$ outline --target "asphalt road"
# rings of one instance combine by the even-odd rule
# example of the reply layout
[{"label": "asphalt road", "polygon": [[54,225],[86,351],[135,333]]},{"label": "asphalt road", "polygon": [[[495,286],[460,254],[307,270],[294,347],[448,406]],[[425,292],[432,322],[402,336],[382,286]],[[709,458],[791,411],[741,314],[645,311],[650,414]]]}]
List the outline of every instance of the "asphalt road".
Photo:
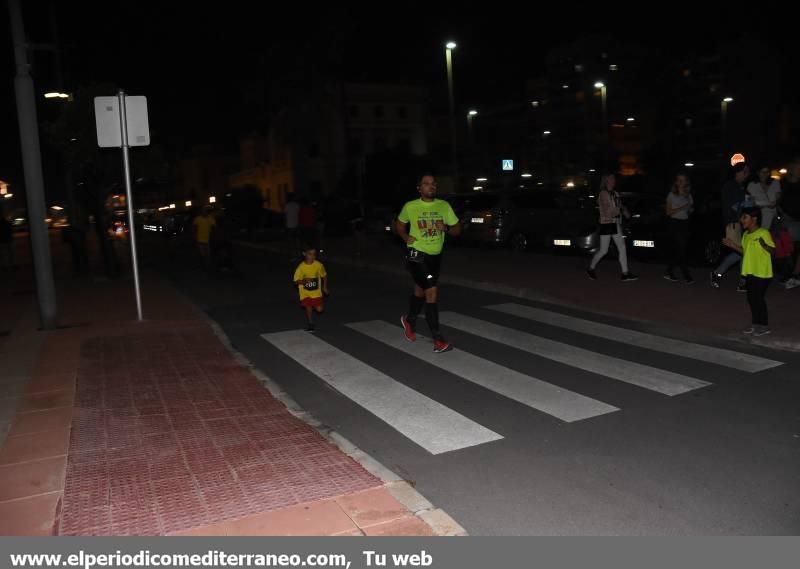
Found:
[{"label": "asphalt road", "polygon": [[[575,311],[457,287],[441,288],[442,329],[456,349],[435,355],[428,339],[406,343],[399,324],[410,289],[409,280],[384,273],[329,265],[331,293],[314,335],[303,332],[304,319],[290,281],[298,260],[254,250],[236,250],[237,275],[209,275],[200,270],[185,244],[144,241],[145,266],[171,279],[178,288],[222,326],[236,348],[315,416],[410,482],[475,535],[797,535],[800,531],[800,356],[794,354],[726,344],[681,344],[680,339],[651,335],[641,324],[605,319]],[[423,319],[418,331],[429,335]]]}]

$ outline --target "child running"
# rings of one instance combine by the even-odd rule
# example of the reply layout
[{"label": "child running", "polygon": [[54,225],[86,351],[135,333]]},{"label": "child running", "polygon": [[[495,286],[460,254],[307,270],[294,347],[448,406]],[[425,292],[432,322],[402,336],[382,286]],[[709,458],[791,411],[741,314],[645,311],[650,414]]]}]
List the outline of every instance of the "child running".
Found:
[{"label": "child running", "polygon": [[305,331],[310,332],[315,331],[313,316],[315,311],[320,315],[324,310],[323,293],[328,296],[328,282],[326,270],[323,264],[317,261],[317,249],[311,246],[304,246],[303,251],[304,260],[300,263],[295,271],[293,281],[298,288],[300,303],[306,312],[307,324]]}]

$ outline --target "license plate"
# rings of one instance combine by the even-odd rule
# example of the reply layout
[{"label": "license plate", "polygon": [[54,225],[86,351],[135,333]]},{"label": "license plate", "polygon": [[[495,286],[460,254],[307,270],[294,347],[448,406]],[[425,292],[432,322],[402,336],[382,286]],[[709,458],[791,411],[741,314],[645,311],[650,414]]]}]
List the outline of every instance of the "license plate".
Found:
[{"label": "license plate", "polygon": [[654,241],[638,240],[634,240],[633,245],[635,246],[633,247],[649,248],[653,248],[656,246],[655,245]]},{"label": "license plate", "polygon": [[570,247],[571,245],[571,240],[563,240],[557,239],[553,241],[553,245],[555,246],[559,246]]},{"label": "license plate", "polygon": [[470,219],[472,223],[484,223],[484,218],[480,217],[474,217]]}]

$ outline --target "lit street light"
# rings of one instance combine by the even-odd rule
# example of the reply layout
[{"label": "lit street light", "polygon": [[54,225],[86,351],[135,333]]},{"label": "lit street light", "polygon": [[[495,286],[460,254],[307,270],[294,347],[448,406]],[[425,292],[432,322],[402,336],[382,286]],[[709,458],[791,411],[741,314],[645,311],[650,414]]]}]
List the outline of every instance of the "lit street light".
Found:
[{"label": "lit street light", "polygon": [[452,51],[457,47],[455,42],[449,41],[446,45],[446,58],[449,98],[450,123],[451,129],[451,145],[453,180],[454,187],[457,188],[458,182],[457,146],[454,94],[452,56]]},{"label": "lit street light", "polygon": [[607,109],[607,86],[601,81],[597,81],[594,85],[595,88],[600,90],[601,94],[602,116],[602,128],[604,143],[606,148],[606,152],[608,152],[608,132]]},{"label": "lit street light", "polygon": [[69,94],[60,92],[49,92],[44,94],[45,99],[55,99],[53,98],[67,99],[70,97]]},{"label": "lit street light", "polygon": [[467,118],[468,130],[468,134],[470,149],[470,153],[472,154],[471,159],[474,159],[474,149],[473,124],[473,118],[478,115],[478,111],[473,109],[468,111]]},{"label": "lit street light", "polygon": [[731,97],[726,97],[721,100],[721,137],[720,141],[723,154],[727,135],[727,112],[728,104],[735,100]]}]

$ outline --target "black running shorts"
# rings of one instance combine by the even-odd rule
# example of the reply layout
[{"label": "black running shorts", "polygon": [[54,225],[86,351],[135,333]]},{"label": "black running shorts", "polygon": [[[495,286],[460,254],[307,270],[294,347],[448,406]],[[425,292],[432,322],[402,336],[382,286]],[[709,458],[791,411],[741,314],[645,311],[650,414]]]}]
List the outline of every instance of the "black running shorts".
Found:
[{"label": "black running shorts", "polygon": [[413,257],[410,253],[406,258],[406,266],[415,284],[424,290],[438,286],[437,285],[440,272],[441,260],[441,255],[428,255],[415,250],[410,249],[409,252],[414,251]]}]

